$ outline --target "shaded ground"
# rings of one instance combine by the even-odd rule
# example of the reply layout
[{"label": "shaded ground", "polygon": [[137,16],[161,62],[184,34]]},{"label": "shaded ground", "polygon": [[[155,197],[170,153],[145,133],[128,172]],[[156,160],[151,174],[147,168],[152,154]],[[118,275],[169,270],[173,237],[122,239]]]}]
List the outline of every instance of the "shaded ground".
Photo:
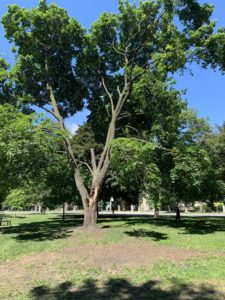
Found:
[{"label": "shaded ground", "polygon": [[[103,228],[116,228],[118,223],[119,229],[121,226],[130,228],[131,226],[144,225],[155,225],[159,227],[178,228],[183,229],[185,234],[207,234],[214,233],[218,231],[222,231],[225,232],[225,218],[216,218],[202,217],[198,218],[194,217],[184,217],[180,223],[176,223],[174,217],[165,217],[165,216],[155,219],[150,216],[125,216],[115,215],[111,217],[107,216],[101,216],[98,221],[99,226]],[[83,215],[66,215],[66,223],[63,223],[61,217],[50,217],[47,221],[26,223],[21,223],[13,227],[13,220],[12,222],[12,226],[8,227],[0,227],[0,233],[15,235],[15,239],[19,241],[34,240],[38,241],[59,239],[68,237],[72,234],[71,228],[82,226],[83,219]],[[127,234],[131,236],[147,236],[152,237],[156,240],[167,239],[166,235],[159,232],[151,231],[153,232],[147,231],[141,229],[141,230],[132,233],[127,230]],[[24,218],[26,217],[19,216],[17,218]],[[102,227],[101,224],[105,224]]]},{"label": "shaded ground", "polygon": [[38,300],[78,300],[85,300],[89,299],[96,300],[116,300],[120,299],[135,300],[161,300],[165,299],[170,300],[210,300],[214,299],[221,300],[225,299],[224,295],[209,285],[204,285],[196,286],[183,284],[179,282],[174,281],[168,289],[162,289],[159,287],[160,281],[151,280],[142,285],[138,286],[132,285],[128,280],[122,278],[110,279],[103,284],[100,288],[96,280],[87,280],[80,289],[76,289],[71,282],[66,282],[62,283],[56,287],[51,289],[45,286],[39,286],[32,289],[31,294],[33,299]]},{"label": "shaded ground", "polygon": [[152,225],[156,225],[160,227],[183,228],[187,234],[206,234],[213,233],[219,231],[225,231],[225,218],[209,217],[189,217],[181,218],[181,222],[177,223],[174,217],[167,216],[159,217],[157,220],[150,216],[124,216],[116,215],[112,218],[105,216],[106,217],[101,216],[99,223],[104,222],[105,224],[108,220],[109,224],[112,220],[115,222],[123,222],[127,225],[148,225],[146,224]]},{"label": "shaded ground", "polygon": [[0,227],[0,231],[4,234],[10,234],[15,235],[15,239],[19,241],[34,240],[38,241],[51,240],[69,237],[72,232],[70,229],[82,225],[82,217],[78,216],[78,217],[67,218],[65,224],[60,217],[54,218],[52,217],[45,221],[40,222],[22,223],[14,225],[12,220],[12,226],[4,227]]}]

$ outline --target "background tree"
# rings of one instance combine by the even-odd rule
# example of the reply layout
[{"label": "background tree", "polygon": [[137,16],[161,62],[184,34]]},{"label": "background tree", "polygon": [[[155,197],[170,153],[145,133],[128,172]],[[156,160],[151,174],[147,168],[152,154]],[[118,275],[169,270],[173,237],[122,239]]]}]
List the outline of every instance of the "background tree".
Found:
[{"label": "background tree", "polygon": [[1,127],[0,134],[0,186],[1,200],[3,200],[12,189],[24,188],[29,184],[32,191],[32,186],[39,185],[38,183],[46,179],[45,172],[46,168],[54,161],[53,159],[57,153],[57,145],[59,141],[59,132],[58,135],[55,126],[51,121],[35,113],[26,115],[11,105],[6,104],[4,105],[0,105],[0,129]]},{"label": "background tree", "polygon": [[10,192],[3,203],[3,207],[5,207],[11,210],[15,211],[15,216],[16,215],[16,211],[17,212],[21,210],[25,210],[28,205],[29,201],[29,198],[25,190],[21,189],[14,189],[10,191]]},{"label": "background tree", "polygon": [[10,77],[10,69],[9,71],[10,66],[6,61],[5,59],[0,57],[0,104],[3,104],[9,102],[14,102],[13,99],[16,100],[13,97],[13,88],[12,90],[13,81]]},{"label": "background tree", "polygon": [[224,125],[217,128],[217,131],[213,132],[210,132],[203,137],[203,142],[202,146],[207,152],[210,158],[212,166],[210,172],[205,180],[203,188],[203,193],[204,197],[208,202],[209,206],[213,209],[213,202],[224,201],[225,193],[225,157],[224,153],[225,145],[225,132]]}]

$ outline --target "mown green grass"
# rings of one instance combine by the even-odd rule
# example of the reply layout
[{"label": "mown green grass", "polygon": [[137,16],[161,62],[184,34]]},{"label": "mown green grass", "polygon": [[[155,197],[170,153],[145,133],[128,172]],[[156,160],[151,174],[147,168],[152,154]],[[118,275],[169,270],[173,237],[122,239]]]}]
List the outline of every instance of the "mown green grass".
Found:
[{"label": "mown green grass", "polygon": [[201,223],[195,218],[184,218],[180,224],[176,224],[173,218],[160,218],[156,220],[146,217],[128,217],[100,218],[98,227],[102,228],[97,234],[78,229],[82,222],[82,218],[78,216],[68,216],[64,224],[58,215],[45,214],[47,215],[27,215],[11,218],[13,226],[0,229],[0,262],[2,266],[11,262],[17,263],[19,259],[42,253],[57,253],[69,247],[83,245],[91,246],[116,244],[128,241],[135,243],[138,239],[150,244],[181,249],[189,249],[201,251],[202,255],[177,261],[158,260],[153,264],[140,267],[131,267],[127,266],[120,269],[112,268],[106,270],[99,266],[89,267],[81,266],[71,267],[70,256],[65,256],[57,265],[46,271],[53,272],[50,278],[38,278],[38,272],[34,269],[34,277],[25,280],[23,285],[16,289],[12,286],[6,286],[0,292],[0,300],[14,299],[18,300],[37,299],[43,300],[76,299],[110,299],[114,300],[125,299],[184,300],[189,299],[198,300],[225,300],[225,218],[207,218]]}]

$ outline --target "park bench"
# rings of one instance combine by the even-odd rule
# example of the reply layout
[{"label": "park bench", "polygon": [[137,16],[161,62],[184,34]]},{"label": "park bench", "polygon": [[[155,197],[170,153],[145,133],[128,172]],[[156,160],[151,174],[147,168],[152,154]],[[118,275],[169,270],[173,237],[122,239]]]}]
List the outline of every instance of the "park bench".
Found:
[{"label": "park bench", "polygon": [[1,216],[0,218],[0,226],[3,226],[3,223],[7,224],[5,225],[7,226],[11,225],[11,220],[5,219],[4,220]]}]

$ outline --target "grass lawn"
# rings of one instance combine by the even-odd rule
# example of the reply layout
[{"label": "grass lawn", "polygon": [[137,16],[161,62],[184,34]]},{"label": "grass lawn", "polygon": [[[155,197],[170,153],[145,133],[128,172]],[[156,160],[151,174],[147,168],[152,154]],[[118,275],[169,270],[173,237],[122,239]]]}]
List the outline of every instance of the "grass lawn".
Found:
[{"label": "grass lawn", "polygon": [[225,218],[207,218],[203,219],[189,218],[184,218],[180,224],[176,224],[172,218],[166,217],[155,220],[148,217],[117,217],[111,218],[103,217],[99,220],[98,229],[86,231],[80,227],[82,223],[82,218],[78,216],[67,216],[66,222],[62,223],[61,218],[56,215],[48,214],[44,215],[20,215],[16,217],[11,216],[12,226],[8,227],[0,227],[0,300],[23,300],[31,299],[38,300],[81,299],[96,300],[107,299],[116,300],[123,299],[136,300],[141,299],[164,300],[186,300],[190,299],[199,300],[225,300]]}]

